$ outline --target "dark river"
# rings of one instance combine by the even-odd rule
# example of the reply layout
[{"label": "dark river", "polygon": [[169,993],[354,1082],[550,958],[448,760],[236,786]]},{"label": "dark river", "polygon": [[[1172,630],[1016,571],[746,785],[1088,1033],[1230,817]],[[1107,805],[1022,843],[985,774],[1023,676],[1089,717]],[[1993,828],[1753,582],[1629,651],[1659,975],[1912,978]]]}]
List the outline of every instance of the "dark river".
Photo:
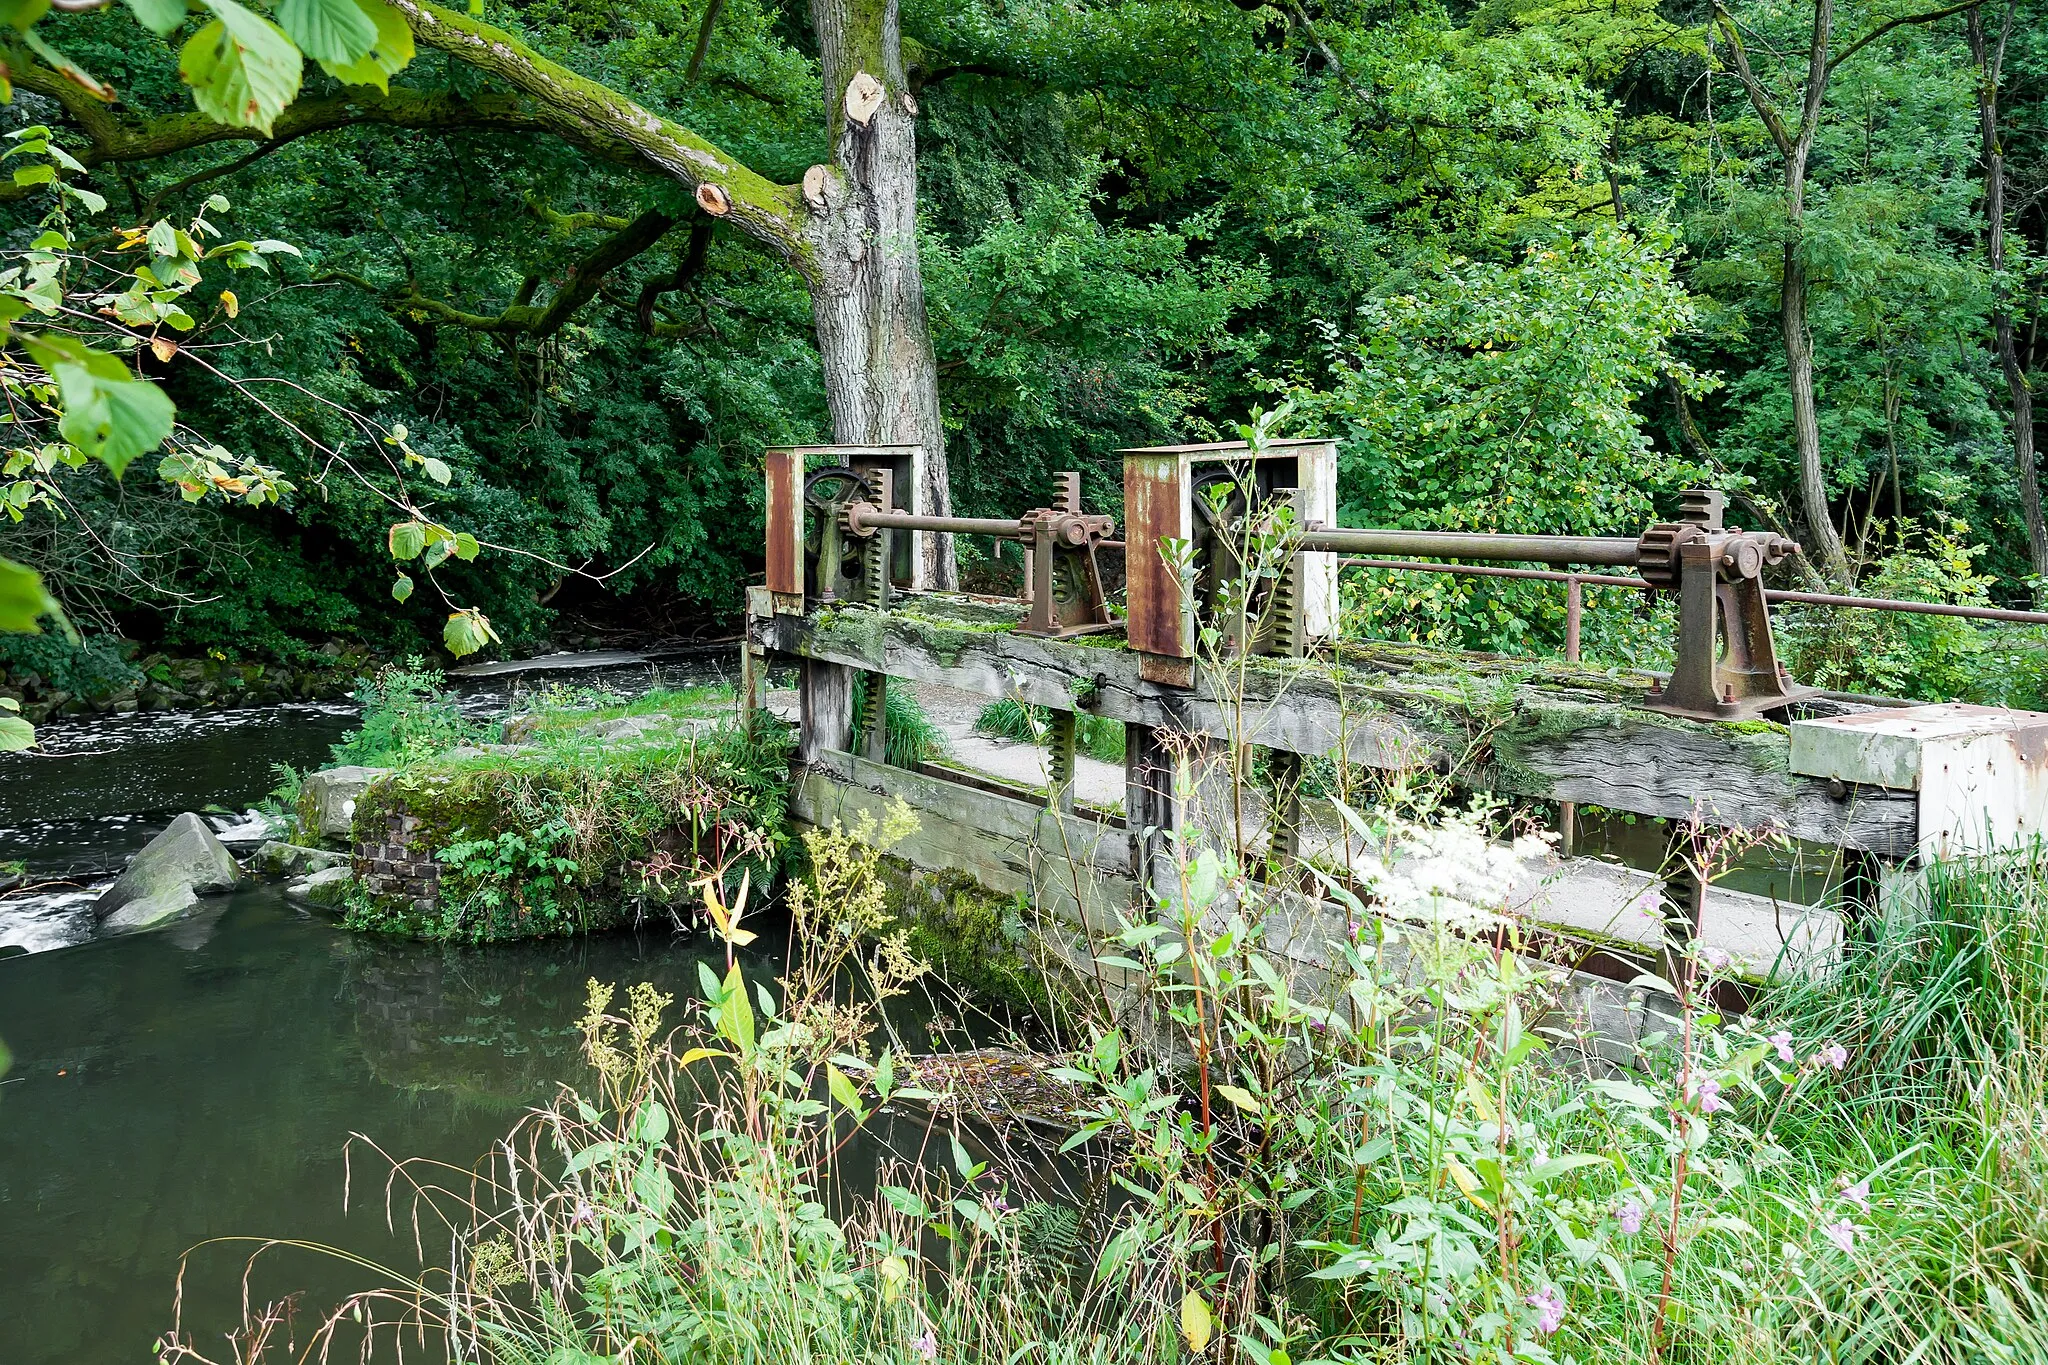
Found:
[{"label": "dark river", "polygon": [[[386,1231],[379,1193],[386,1168],[373,1151],[355,1153],[352,1208],[344,1209],[344,1147],[353,1131],[392,1153],[472,1166],[524,1110],[582,1075],[574,1028],[588,978],[655,982],[684,1001],[694,995],[702,943],[661,932],[481,950],[448,949],[355,936],[287,904],[275,886],[258,886],[209,903],[205,915],[162,931],[109,940],[89,939],[91,888],[180,811],[216,806],[239,812],[273,786],[271,763],[314,764],[354,721],[348,707],[307,705],[204,714],[117,718],[46,728],[47,756],[0,758],[0,858],[27,858],[33,879],[72,878],[78,887],[0,899],[0,942],[36,950],[0,961],[0,1039],[13,1051],[13,1068],[0,1082],[0,1361],[10,1365],[94,1365],[154,1359],[150,1345],[170,1324],[180,1257],[196,1246],[184,1284],[187,1326],[216,1359],[232,1358],[222,1333],[237,1321],[248,1242],[208,1240],[280,1236],[342,1249],[406,1271],[419,1268],[410,1238]],[[372,1273],[308,1251],[265,1260],[252,1287],[257,1303],[299,1290],[308,1314],[375,1282]],[[485,711],[503,701],[484,694],[469,703]]]}]

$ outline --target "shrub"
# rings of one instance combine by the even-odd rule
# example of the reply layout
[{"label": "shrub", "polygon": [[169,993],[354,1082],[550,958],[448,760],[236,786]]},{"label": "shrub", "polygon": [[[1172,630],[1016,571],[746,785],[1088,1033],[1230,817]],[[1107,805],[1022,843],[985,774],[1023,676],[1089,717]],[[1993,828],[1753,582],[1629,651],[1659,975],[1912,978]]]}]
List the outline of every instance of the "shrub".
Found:
[{"label": "shrub", "polygon": [[[1037,745],[1047,743],[1051,717],[1045,707],[1026,706],[1012,698],[1003,698],[984,707],[977,717],[975,728],[979,733]],[[1125,754],[1125,729],[1123,723],[1085,712],[1075,711],[1077,749],[1105,762],[1121,763]]]},{"label": "shrub", "polygon": [[0,633],[0,665],[17,684],[31,674],[41,680],[41,691],[61,690],[78,697],[111,694],[139,680],[143,674],[126,658],[121,641],[105,636],[85,636],[75,641],[55,629],[40,634]]},{"label": "shrub", "polygon": [[464,716],[440,671],[427,669],[416,655],[399,664],[384,665],[374,676],[360,680],[352,697],[362,706],[362,724],[331,749],[333,764],[402,767],[429,759],[451,748],[483,739],[484,729]]}]

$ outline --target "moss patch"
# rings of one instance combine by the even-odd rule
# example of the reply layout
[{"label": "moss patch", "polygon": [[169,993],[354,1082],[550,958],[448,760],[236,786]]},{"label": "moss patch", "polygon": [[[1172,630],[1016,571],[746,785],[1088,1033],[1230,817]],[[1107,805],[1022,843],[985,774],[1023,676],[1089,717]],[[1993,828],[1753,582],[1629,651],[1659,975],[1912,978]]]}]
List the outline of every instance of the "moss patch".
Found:
[{"label": "moss patch", "polygon": [[1062,1015],[1067,998],[1036,946],[1028,918],[1030,908],[1019,899],[990,892],[964,872],[922,870],[891,856],[882,865],[888,908],[907,933],[911,948],[959,993],[983,1007],[1030,1011],[1048,1019]]},{"label": "moss patch", "polygon": [[690,883],[717,871],[736,881],[744,868],[764,891],[779,870],[785,847],[788,729],[765,718],[752,736],[732,726],[693,728],[678,718],[677,726],[621,744],[553,726],[543,727],[538,744],[507,752],[460,750],[408,766],[373,785],[358,801],[352,823],[359,852],[390,847],[394,828],[403,825],[405,865],[435,864],[439,894],[417,900],[412,891],[358,891],[348,909],[349,926],[422,938],[477,942],[578,933],[614,927],[645,911],[695,901]]}]

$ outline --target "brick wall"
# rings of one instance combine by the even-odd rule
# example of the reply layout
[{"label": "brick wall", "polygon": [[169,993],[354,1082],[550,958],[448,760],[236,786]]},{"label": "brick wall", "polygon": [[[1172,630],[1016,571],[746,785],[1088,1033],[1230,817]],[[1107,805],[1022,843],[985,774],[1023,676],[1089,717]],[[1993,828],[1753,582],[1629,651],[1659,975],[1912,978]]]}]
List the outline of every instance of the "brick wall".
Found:
[{"label": "brick wall", "polygon": [[420,822],[410,814],[387,817],[383,843],[359,841],[354,844],[353,869],[359,884],[372,896],[410,899],[416,911],[427,912],[437,908],[440,867],[427,849],[415,850],[411,843]]}]

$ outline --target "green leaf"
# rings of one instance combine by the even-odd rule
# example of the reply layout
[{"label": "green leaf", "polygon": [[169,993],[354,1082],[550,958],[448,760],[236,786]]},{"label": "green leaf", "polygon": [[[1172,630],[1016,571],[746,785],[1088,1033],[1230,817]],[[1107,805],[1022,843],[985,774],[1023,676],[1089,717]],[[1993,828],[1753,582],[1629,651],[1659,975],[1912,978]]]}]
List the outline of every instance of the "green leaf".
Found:
[{"label": "green leaf", "polygon": [[666,1107],[652,1098],[644,1101],[636,1114],[633,1130],[634,1139],[645,1145],[655,1146],[665,1141],[671,1129],[670,1115]]},{"label": "green leaf", "polygon": [[1246,1090],[1235,1085],[1219,1085],[1215,1087],[1217,1093],[1237,1108],[1249,1113],[1256,1114],[1260,1112],[1259,1102]]},{"label": "green leaf", "polygon": [[743,1056],[752,1053],[755,1039],[755,1025],[753,1011],[746,997],[745,984],[739,968],[736,963],[730,970],[721,985],[721,999],[719,1033],[738,1047]]},{"label": "green leaf", "polygon": [[37,740],[34,726],[17,715],[0,716],[0,753],[17,752],[32,748]]},{"label": "green leaf", "polygon": [[444,627],[444,644],[454,656],[461,657],[475,652],[498,638],[484,615],[474,609],[451,613]]},{"label": "green leaf", "polygon": [[18,186],[53,183],[57,178],[55,168],[46,164],[19,166],[13,171],[13,181]]},{"label": "green leaf", "polygon": [[208,0],[208,7],[219,17],[201,28],[181,49],[179,74],[193,90],[195,104],[203,112],[230,126],[253,127],[269,135],[276,117],[298,93],[303,65],[300,53],[280,27],[231,0]]},{"label": "green leaf", "polygon": [[109,101],[115,98],[115,91],[47,42],[39,33],[31,29],[23,33],[23,42],[53,67],[98,99]]},{"label": "green leaf", "polygon": [[827,1067],[828,1090],[834,1100],[844,1109],[859,1117],[864,1114],[858,1091],[851,1080],[836,1066],[828,1062]]},{"label": "green leaf", "polygon": [[51,0],[0,0],[0,18],[20,32],[25,33],[51,8]]},{"label": "green leaf", "polygon": [[25,350],[57,382],[64,409],[59,431],[74,447],[105,463],[118,478],[135,457],[156,448],[173,430],[176,408],[168,396],[153,383],[137,379],[118,358],[91,349],[73,338],[44,334],[22,340]]},{"label": "green leaf", "polygon": [[445,462],[435,458],[428,457],[423,460],[423,469],[426,475],[439,485],[447,486],[451,479],[451,471]]},{"label": "green leaf", "polygon": [[378,36],[375,24],[354,0],[280,0],[275,10],[278,23],[304,54],[322,63],[352,63],[365,57],[372,51]]},{"label": "green leaf", "polygon": [[41,633],[40,618],[56,608],[36,571],[8,560],[0,559],[0,631],[16,633]]},{"label": "green leaf", "polygon": [[167,36],[183,22],[188,12],[185,0],[127,0],[129,7],[139,22],[159,36]]},{"label": "green leaf", "polygon": [[405,602],[412,595],[414,588],[414,580],[410,577],[401,573],[397,578],[391,589],[391,597],[398,602]]},{"label": "green leaf", "polygon": [[479,552],[479,543],[473,535],[467,532],[458,532],[453,540],[453,553],[456,558],[466,562],[475,560]]},{"label": "green leaf", "polygon": [[879,1186],[878,1191],[886,1202],[899,1213],[906,1217],[922,1221],[932,1216],[932,1210],[924,1200],[908,1188],[891,1185]]},{"label": "green leaf", "polygon": [[347,63],[336,63],[323,60],[320,64],[327,74],[344,83],[375,86],[380,92],[388,93],[388,79],[406,67],[415,55],[414,37],[402,14],[384,0],[356,0],[360,8],[376,28],[376,40],[368,54],[359,60]]},{"label": "green leaf", "polygon": [[410,560],[420,554],[426,544],[426,533],[424,525],[415,519],[391,525],[388,535],[388,547],[393,558],[400,561]]}]

